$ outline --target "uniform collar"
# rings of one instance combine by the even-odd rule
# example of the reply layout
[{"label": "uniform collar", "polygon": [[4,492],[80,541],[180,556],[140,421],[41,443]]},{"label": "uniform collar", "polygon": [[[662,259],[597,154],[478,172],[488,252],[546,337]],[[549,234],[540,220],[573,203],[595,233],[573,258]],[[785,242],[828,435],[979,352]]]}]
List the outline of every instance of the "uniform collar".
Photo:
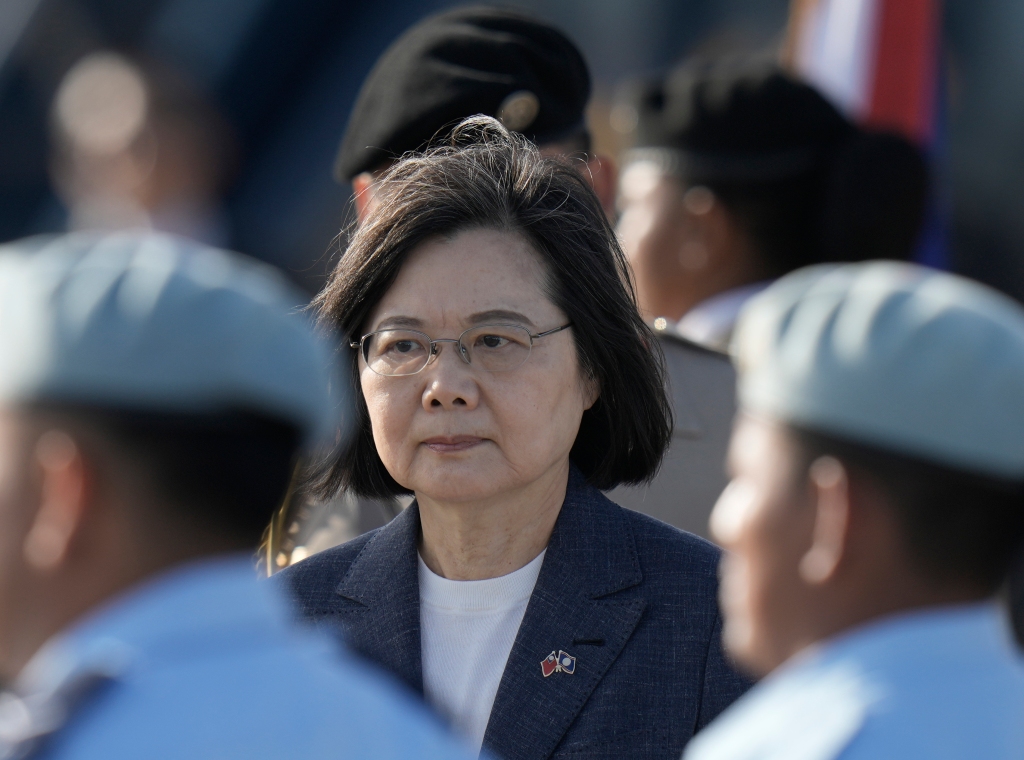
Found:
[{"label": "uniform collar", "polygon": [[1013,645],[1006,617],[994,601],[910,611],[871,621],[801,652],[763,680],[692,741],[683,760],[752,760],[768,756],[815,758],[837,757],[859,731],[873,706],[886,696],[886,684],[902,680],[900,674],[931,671],[961,662],[969,672],[982,664],[1021,662]]},{"label": "uniform collar", "polygon": [[106,670],[124,671],[130,663],[140,658],[159,659],[195,651],[194,645],[200,641],[205,648],[234,641],[243,633],[249,641],[260,639],[259,631],[273,636],[283,633],[289,618],[287,604],[270,585],[259,582],[250,557],[230,555],[186,563],[144,581],[107,602],[46,643],[20,673],[14,690],[24,693],[45,691],[64,678],[68,670],[80,667],[83,662],[102,663]]},{"label": "uniform collar", "polygon": [[208,653],[211,648],[227,647],[234,651],[280,634],[288,619],[286,604],[268,584],[259,584],[249,557],[221,557],[182,565],[138,585],[101,606],[45,644],[20,673],[11,690],[0,695],[0,759],[21,757],[35,750],[38,744],[62,726],[80,702],[109,682],[128,678],[135,668],[171,663],[179,658]]},{"label": "uniform collar", "polygon": [[995,656],[1015,656],[1016,652],[1008,619],[1002,606],[993,600],[967,604],[925,608],[907,611],[870,621],[844,632],[797,655],[783,668],[820,665],[850,659],[854,659],[870,667],[902,668],[918,666],[922,661],[986,659]]},{"label": "uniform collar", "polygon": [[680,335],[694,342],[720,350],[728,350],[728,343],[740,312],[749,299],[766,288],[772,281],[763,281],[734,288],[706,299],[693,307],[676,323],[676,329]]}]

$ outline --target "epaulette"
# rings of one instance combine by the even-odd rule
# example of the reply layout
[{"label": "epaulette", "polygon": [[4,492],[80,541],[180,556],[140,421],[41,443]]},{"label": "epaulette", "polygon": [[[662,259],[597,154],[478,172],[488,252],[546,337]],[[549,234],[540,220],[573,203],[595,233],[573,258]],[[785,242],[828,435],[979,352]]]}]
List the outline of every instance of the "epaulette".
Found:
[{"label": "epaulette", "polygon": [[720,357],[731,361],[730,355],[726,352],[694,341],[682,335],[676,328],[675,324],[668,321],[663,318],[659,318],[651,322],[650,326],[655,335],[661,339],[704,353]]}]

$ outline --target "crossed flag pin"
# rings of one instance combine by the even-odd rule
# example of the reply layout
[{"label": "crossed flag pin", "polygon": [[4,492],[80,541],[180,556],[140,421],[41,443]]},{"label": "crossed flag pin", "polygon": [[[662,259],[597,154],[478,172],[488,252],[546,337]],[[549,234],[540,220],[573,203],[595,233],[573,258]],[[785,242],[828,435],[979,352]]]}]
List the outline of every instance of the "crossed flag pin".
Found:
[{"label": "crossed flag pin", "polygon": [[571,675],[575,672],[576,658],[561,650],[557,650],[557,654],[554,650],[540,663],[543,675],[546,678],[557,672],[563,672]]}]

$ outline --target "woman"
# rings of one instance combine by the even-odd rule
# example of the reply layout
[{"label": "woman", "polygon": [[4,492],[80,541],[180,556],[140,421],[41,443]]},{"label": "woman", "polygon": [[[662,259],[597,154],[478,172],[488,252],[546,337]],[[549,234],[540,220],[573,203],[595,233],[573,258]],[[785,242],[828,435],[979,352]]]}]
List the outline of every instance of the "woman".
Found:
[{"label": "woman", "polygon": [[413,505],[379,530],[282,571],[305,615],[325,626],[342,625],[350,645],[415,688],[477,746],[507,760],[573,757],[676,758],[691,735],[731,702],[746,686],[723,661],[716,601],[717,550],[702,540],[612,504],[600,491],[652,477],[668,442],[671,420],[653,338],[637,312],[623,255],[592,191],[571,165],[542,157],[529,143],[484,116],[462,122],[447,146],[397,162],[377,187],[378,206],[356,233],[317,304],[324,320],[350,338],[362,423],[354,440],[326,472],[319,486],[328,494],[344,487],[371,497],[415,494]]}]

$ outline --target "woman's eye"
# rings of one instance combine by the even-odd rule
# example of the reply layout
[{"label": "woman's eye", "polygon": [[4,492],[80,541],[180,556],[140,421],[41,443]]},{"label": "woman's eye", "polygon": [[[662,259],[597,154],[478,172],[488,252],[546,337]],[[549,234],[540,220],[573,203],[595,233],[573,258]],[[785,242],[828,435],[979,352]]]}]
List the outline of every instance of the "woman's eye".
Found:
[{"label": "woman's eye", "polygon": [[419,344],[415,341],[411,340],[396,340],[385,346],[384,352],[403,354],[410,353],[417,350],[419,348]]},{"label": "woman's eye", "polygon": [[498,335],[483,335],[478,341],[478,345],[490,349],[500,348],[509,343],[509,339]]}]

